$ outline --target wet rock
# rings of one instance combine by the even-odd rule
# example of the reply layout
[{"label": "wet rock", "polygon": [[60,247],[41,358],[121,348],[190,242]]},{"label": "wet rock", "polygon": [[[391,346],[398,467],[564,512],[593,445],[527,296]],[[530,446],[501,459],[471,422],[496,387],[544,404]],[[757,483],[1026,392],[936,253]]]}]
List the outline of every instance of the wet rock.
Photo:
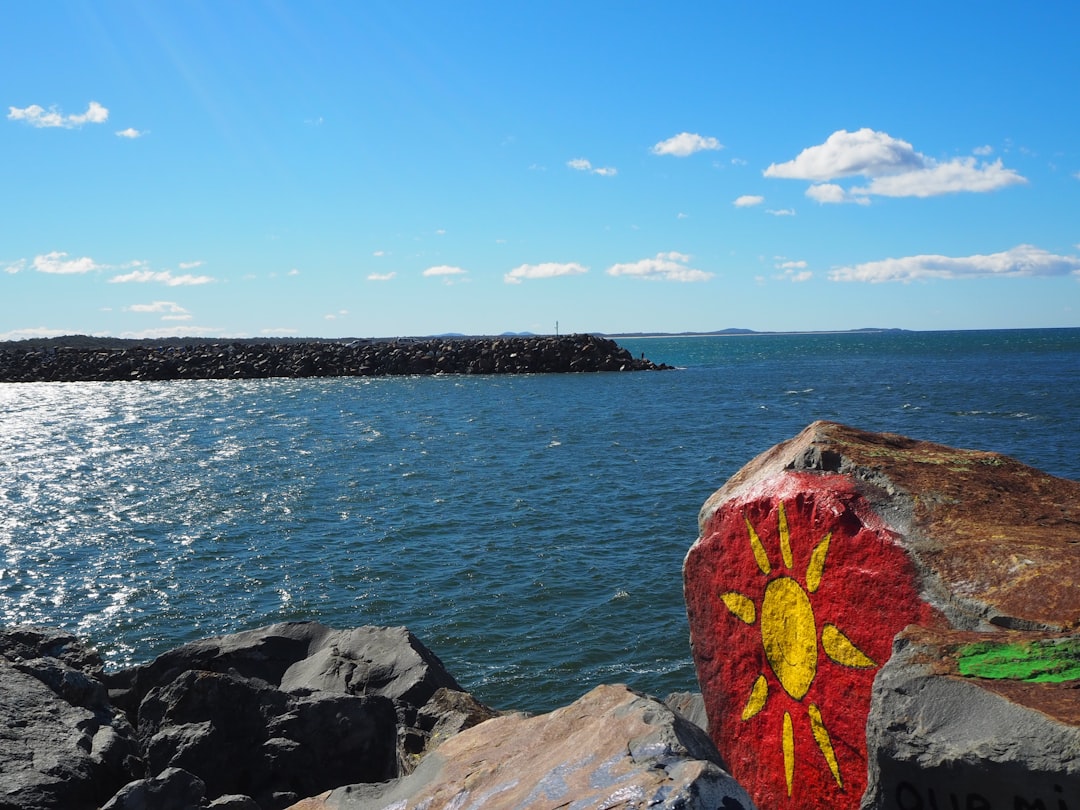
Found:
[{"label": "wet rock", "polygon": [[723,769],[718,754],[706,734],[658,701],[619,685],[599,686],[569,706],[535,718],[517,714],[497,717],[456,735],[427,755],[412,774],[385,785],[357,785],[336,789],[292,805],[292,810],[359,810],[462,807],[551,808],[557,807],[654,808],[749,810],[754,807],[747,795]]},{"label": "wet rock", "polygon": [[[1053,807],[1080,794],[1078,725],[1080,596],[1074,574],[1080,531],[1080,483],[1054,478],[999,454],[955,449],[890,434],[873,434],[830,423],[816,423],[747,464],[701,508],[700,535],[684,563],[684,582],[695,662],[713,737],[737,777],[761,806],[773,808],[940,807],[981,808]],[[997,650],[1005,660],[1032,660],[1033,666],[973,666]]]}]

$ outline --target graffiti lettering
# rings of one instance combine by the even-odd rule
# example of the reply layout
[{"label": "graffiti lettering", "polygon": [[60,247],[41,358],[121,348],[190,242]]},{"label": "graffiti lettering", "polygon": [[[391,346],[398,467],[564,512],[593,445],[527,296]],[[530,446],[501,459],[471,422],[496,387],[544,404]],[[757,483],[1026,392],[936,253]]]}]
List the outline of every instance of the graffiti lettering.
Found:
[{"label": "graffiti lettering", "polygon": [[1054,785],[1053,790],[1056,795],[1056,806],[1049,805],[1040,798],[1030,798],[1016,794],[1010,798],[1003,797],[996,805],[980,793],[972,792],[957,792],[938,790],[926,787],[921,788],[907,781],[902,781],[897,785],[894,798],[898,810],[999,810],[1070,810],[1064,799],[1060,797],[1064,789],[1059,785]]}]

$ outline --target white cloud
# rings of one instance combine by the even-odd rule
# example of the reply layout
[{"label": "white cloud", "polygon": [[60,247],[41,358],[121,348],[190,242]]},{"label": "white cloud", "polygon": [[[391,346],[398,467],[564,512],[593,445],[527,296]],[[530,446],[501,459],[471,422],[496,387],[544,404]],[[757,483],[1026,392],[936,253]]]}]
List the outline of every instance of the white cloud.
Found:
[{"label": "white cloud", "polygon": [[750,207],[759,205],[764,202],[765,198],[759,195],[743,195],[734,200],[733,205],[737,207]]},{"label": "white cloud", "polygon": [[376,257],[381,257],[387,254],[386,253],[386,252],[382,250],[375,250],[372,255]]},{"label": "white cloud", "polygon": [[868,186],[851,189],[851,195],[873,195],[893,197],[917,197],[921,198],[959,192],[986,192],[1020,183],[1026,183],[1025,179],[1013,170],[1004,168],[1000,159],[990,163],[977,164],[974,156],[930,165],[922,169],[897,175],[873,178]]},{"label": "white cloud", "polygon": [[187,313],[186,309],[175,302],[165,301],[155,301],[148,304],[136,304],[126,308],[128,311],[142,313],[158,313],[181,314]]},{"label": "white cloud", "polygon": [[[1028,181],[1013,170],[1004,168],[1000,159],[992,163],[980,162],[974,157],[963,157],[941,162],[917,152],[910,143],[868,128],[852,132],[841,130],[835,132],[822,144],[806,148],[793,160],[769,166],[763,174],[767,177],[807,180],[815,183],[806,192],[809,197],[823,203],[855,202],[866,204],[870,195],[898,197],[926,197],[958,192],[985,192]],[[868,185],[847,190],[829,181],[860,175],[870,181]],[[975,151],[985,156],[985,147]]]},{"label": "white cloud", "polygon": [[285,274],[289,277],[295,277],[300,275],[301,271],[296,268],[292,268]]},{"label": "white cloud", "polygon": [[[776,279],[797,283],[809,281],[813,275],[811,271],[807,270],[807,262],[803,260],[781,260],[776,263],[775,267],[783,272],[777,276]],[[782,259],[782,257],[777,257],[777,259]]]},{"label": "white cloud", "polygon": [[939,255],[922,255],[877,261],[834,269],[828,276],[832,281],[855,281],[876,283],[896,281],[905,282],[928,279],[948,279],[990,277],[1016,277],[1080,275],[1080,257],[1055,255],[1031,245],[1020,245],[1009,250],[995,254],[954,257]]},{"label": "white cloud", "polygon": [[118,131],[115,134],[119,137],[130,139],[136,139],[144,136],[149,133],[146,131],[141,131],[130,127],[126,129]]},{"label": "white cloud", "polygon": [[440,228],[435,231],[435,234],[441,236],[445,235],[447,233],[446,229],[444,229]]},{"label": "white cloud", "polygon": [[766,209],[766,213],[775,216],[796,216],[796,211],[790,207],[785,209]]},{"label": "white cloud", "polygon": [[707,150],[719,150],[724,148],[715,137],[705,137],[698,134],[683,132],[668,139],[655,144],[651,150],[654,155],[670,155],[678,157],[686,157],[697,152]]},{"label": "white cloud", "polygon": [[25,269],[27,263],[25,259],[21,259],[14,261],[5,263],[4,271],[9,274],[15,274]]},{"label": "white cloud", "polygon": [[392,280],[396,276],[396,272],[391,272],[387,273],[372,273],[367,276],[367,280],[380,282]]},{"label": "white cloud", "polygon": [[610,167],[598,167],[594,168],[589,160],[582,158],[577,158],[567,161],[566,165],[574,170],[586,172],[602,176],[615,176],[617,173],[617,169]]},{"label": "white cloud", "polygon": [[442,265],[430,267],[423,271],[422,275],[426,277],[440,277],[464,275],[467,271],[459,267],[453,266]]},{"label": "white cloud", "polygon": [[81,274],[101,269],[101,266],[88,257],[83,257],[76,259],[68,259],[66,252],[55,251],[37,256],[33,259],[33,267],[40,272],[55,274]]},{"label": "white cloud", "polygon": [[792,270],[785,270],[779,278],[795,283],[802,283],[811,280],[813,275],[811,271],[805,270],[800,271]]},{"label": "white cloud", "polygon": [[892,137],[885,133],[864,128],[854,132],[840,130],[831,134],[824,144],[806,148],[793,160],[780,164],[771,164],[764,172],[764,176],[815,181],[824,181],[855,175],[871,177],[923,168],[925,159],[915,151],[910,143]]},{"label": "white cloud", "polygon": [[18,329],[0,333],[0,340],[7,341],[22,340],[26,339],[55,337],[73,334],[74,330],[56,329],[41,327],[34,328]]},{"label": "white cloud", "polygon": [[108,109],[95,101],[91,101],[86,112],[81,114],[73,114],[65,116],[54,107],[47,110],[38,105],[31,105],[25,108],[9,107],[8,120],[23,121],[34,127],[41,128],[55,127],[69,129],[79,128],[87,123],[104,123],[108,118]]},{"label": "white cloud", "polygon": [[192,286],[212,283],[216,280],[212,277],[203,275],[199,276],[190,274],[174,275],[169,270],[157,271],[138,269],[126,274],[117,275],[109,279],[109,283],[160,283],[170,287],[181,286]]},{"label": "white cloud", "polygon": [[197,268],[205,264],[205,261],[201,260],[194,260],[196,261],[184,262],[179,262],[178,265],[179,269],[184,270],[188,270]]},{"label": "white cloud", "polygon": [[986,145],[974,148],[972,153],[979,156],[987,156],[991,155],[994,151],[993,147],[989,145]]},{"label": "white cloud", "polygon": [[627,276],[646,279],[682,282],[697,282],[709,280],[713,274],[689,267],[690,256],[676,252],[658,253],[654,258],[640,260],[636,262],[612,265],[606,272],[613,276]]},{"label": "white cloud", "polygon": [[504,283],[519,284],[526,279],[538,279],[587,273],[588,268],[578,263],[543,263],[534,265],[524,264],[514,268],[504,275]]},{"label": "white cloud", "polygon": [[837,184],[828,183],[812,184],[805,192],[806,196],[820,203],[854,203],[864,205],[870,204],[869,198],[863,194],[857,195],[850,193]]}]

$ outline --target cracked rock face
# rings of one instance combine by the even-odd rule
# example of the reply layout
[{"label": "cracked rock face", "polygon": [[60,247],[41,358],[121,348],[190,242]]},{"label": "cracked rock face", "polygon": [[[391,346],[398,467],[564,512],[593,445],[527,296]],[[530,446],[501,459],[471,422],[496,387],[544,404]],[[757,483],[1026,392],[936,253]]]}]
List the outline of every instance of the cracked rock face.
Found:
[{"label": "cracked rock face", "polygon": [[323,790],[359,781],[384,782],[407,772],[420,756],[461,730],[496,715],[459,688],[437,657],[404,627],[363,627],[340,631],[314,622],[280,624],[194,642],[166,653],[148,664],[105,674],[99,656],[77,638],[50,628],[18,627],[0,631],[0,810],[185,810],[202,806],[276,810]]},{"label": "cracked rock face", "polygon": [[106,690],[95,677],[100,671],[101,659],[73,636],[47,628],[21,627],[0,631],[0,808],[10,810],[92,810],[105,802],[116,790],[142,772],[134,731],[122,713],[110,706]]},{"label": "cracked rock face", "polygon": [[685,810],[753,810],[751,799],[723,768],[716,751],[705,733],[658,701],[618,685],[599,686],[574,703],[551,713],[532,717],[516,714],[495,718],[455,735],[426,756],[411,775],[383,785],[356,785],[331,791],[294,805],[293,810],[359,810],[460,807],[551,808],[555,807],[666,808]]},{"label": "cracked rock face", "polygon": [[751,461],[706,502],[700,514],[700,535],[684,562],[684,583],[694,656],[712,736],[734,774],[762,807],[787,808],[1056,808],[1064,796],[1080,796],[1077,706],[1080,702],[1080,593],[1074,574],[1080,548],[1080,484],[1047,475],[996,453],[963,450],[819,421]]}]

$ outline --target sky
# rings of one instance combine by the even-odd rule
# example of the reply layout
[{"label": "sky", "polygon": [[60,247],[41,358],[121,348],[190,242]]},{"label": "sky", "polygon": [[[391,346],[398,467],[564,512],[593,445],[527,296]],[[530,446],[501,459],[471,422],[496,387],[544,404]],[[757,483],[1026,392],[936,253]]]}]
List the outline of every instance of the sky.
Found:
[{"label": "sky", "polygon": [[5,3],[0,34],[0,340],[78,334],[124,337],[381,337],[443,334],[684,332],[741,328],[762,331],[821,331],[879,327],[925,330],[1080,326],[1080,6],[1073,2],[1008,3],[550,2],[428,2],[43,0]]}]

